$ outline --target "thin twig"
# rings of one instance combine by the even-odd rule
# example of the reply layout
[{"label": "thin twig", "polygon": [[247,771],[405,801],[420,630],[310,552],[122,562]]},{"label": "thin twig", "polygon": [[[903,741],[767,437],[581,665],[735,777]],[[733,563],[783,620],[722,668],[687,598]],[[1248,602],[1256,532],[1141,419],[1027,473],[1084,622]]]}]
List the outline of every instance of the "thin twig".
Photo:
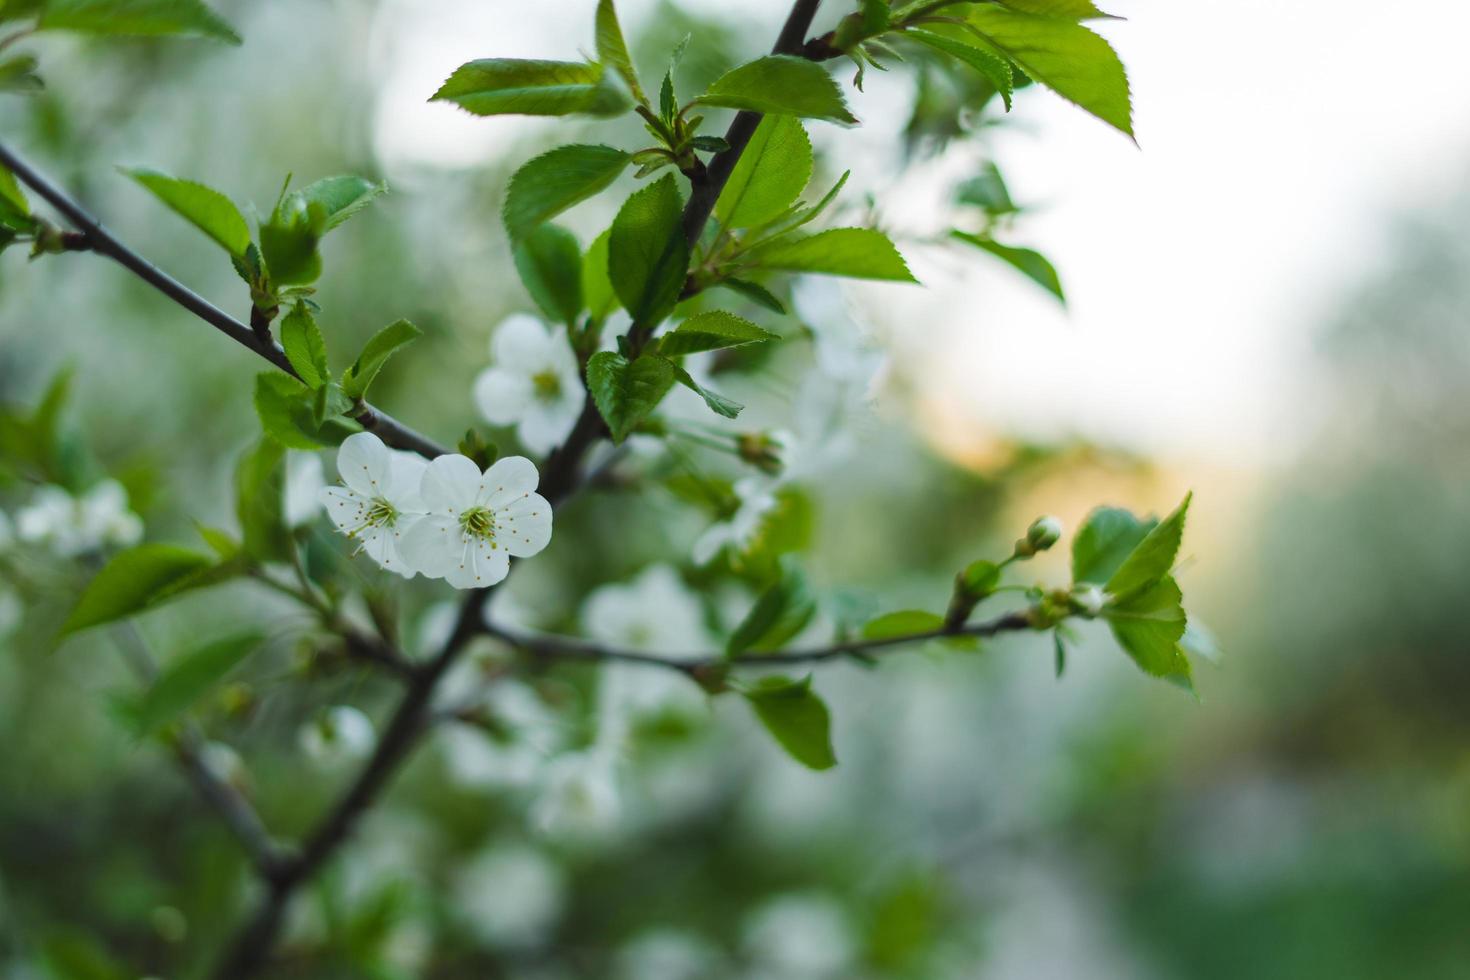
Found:
[{"label": "thin twig", "polygon": [[[157,267],[116,237],[74,199],[5,145],[0,142],[0,164],[12,171],[17,178],[53,207],[84,236],[91,251],[113,259],[164,295],[208,324],[293,377],[297,376],[283,349],[270,338],[268,330],[262,335],[213,304]],[[375,433],[389,445],[431,458],[451,452],[378,409],[364,403],[361,412],[354,417],[366,429]]]}]

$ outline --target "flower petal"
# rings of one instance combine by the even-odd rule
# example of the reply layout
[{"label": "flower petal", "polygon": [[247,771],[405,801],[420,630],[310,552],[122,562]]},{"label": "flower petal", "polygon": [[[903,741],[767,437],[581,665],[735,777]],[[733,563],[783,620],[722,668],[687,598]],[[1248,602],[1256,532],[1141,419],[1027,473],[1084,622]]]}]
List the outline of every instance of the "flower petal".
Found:
[{"label": "flower petal", "polygon": [[420,514],[426,512],[421,495],[422,478],[429,462],[422,457],[409,452],[393,452],[391,459],[387,484],[387,500],[402,514]]},{"label": "flower petal", "polygon": [[475,538],[467,542],[459,562],[448,570],[444,579],[455,588],[466,589],[481,588],[496,584],[506,577],[509,567],[509,556],[504,548],[483,539]]},{"label": "flower petal", "polygon": [[473,399],[478,410],[485,420],[496,425],[507,425],[516,423],[533,400],[533,384],[529,373],[502,367],[492,367],[481,372],[476,378],[473,388]]},{"label": "flower petal", "polygon": [[517,430],[517,436],[526,449],[539,455],[545,455],[565,440],[575,425],[581,410],[581,401],[577,400],[569,405],[562,399],[552,402],[534,402],[528,405],[521,417]]},{"label": "flower petal", "polygon": [[383,568],[408,578],[412,578],[416,572],[400,556],[398,544],[399,540],[398,532],[388,527],[379,526],[367,529],[361,537],[363,550]]},{"label": "flower petal", "polygon": [[367,432],[360,432],[347,437],[340,446],[337,458],[337,466],[340,477],[347,486],[364,496],[370,498],[382,495],[386,486],[390,462],[390,451],[377,436]]},{"label": "flower petal", "polygon": [[496,364],[528,376],[544,368],[552,355],[550,351],[555,339],[543,324],[536,318],[527,314],[515,314],[505,319],[497,328],[491,342],[492,358]]},{"label": "flower petal", "polygon": [[369,508],[368,499],[341,485],[323,488],[319,497],[333,523],[342,533],[351,535],[364,524]]},{"label": "flower petal", "polygon": [[534,491],[539,483],[539,474],[534,464],[527,457],[512,456],[499,459],[486,471],[484,480],[485,494],[479,501],[486,506],[498,510],[510,502]]},{"label": "flower petal", "polygon": [[454,515],[475,505],[482,485],[481,471],[475,463],[463,455],[449,454],[436,458],[427,464],[421,479],[420,490],[424,510],[429,513]]},{"label": "flower petal", "polygon": [[552,536],[552,511],[549,503],[538,494],[529,493],[496,510],[497,540],[510,555],[517,557],[530,557],[544,549]]},{"label": "flower petal", "polygon": [[399,555],[409,567],[430,578],[441,578],[460,561],[463,534],[455,517],[432,515],[415,521],[403,531],[397,542]]}]

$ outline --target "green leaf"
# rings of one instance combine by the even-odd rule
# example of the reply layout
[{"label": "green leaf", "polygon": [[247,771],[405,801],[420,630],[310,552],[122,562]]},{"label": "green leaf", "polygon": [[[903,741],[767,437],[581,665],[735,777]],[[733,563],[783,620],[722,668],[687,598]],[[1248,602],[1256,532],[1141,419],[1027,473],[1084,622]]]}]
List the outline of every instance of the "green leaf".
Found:
[{"label": "green leaf", "polygon": [[228,24],[199,0],[45,0],[38,26],[41,30],[66,30],[94,34],[151,36],[174,35],[192,35],[211,38],[237,45],[242,41]]},{"label": "green leaf", "polygon": [[998,0],[1002,5],[1019,12],[1051,17],[1064,18],[1075,20],[1098,19],[1113,19],[1113,17],[1099,9],[1091,0]]},{"label": "green leaf", "polygon": [[856,124],[858,120],[849,111],[840,87],[819,64],[790,55],[769,55],[733,69],[718,78],[697,101],[705,104],[764,113],[833,120],[848,124]]},{"label": "green leaf", "polygon": [[994,87],[1001,97],[1007,111],[1011,110],[1014,85],[1014,76],[1010,61],[995,51],[980,47],[978,40],[973,35],[961,34],[954,35],[915,28],[905,31],[903,36],[956,59],[978,72]]},{"label": "green leaf", "polygon": [[737,315],[723,311],[709,311],[686,319],[672,331],[663,335],[659,341],[659,351],[668,356],[674,356],[759,343],[779,339],[776,335]]},{"label": "green leaf", "polygon": [[265,434],[288,448],[314,450],[330,444],[317,436],[312,390],[288,375],[272,371],[258,374],[253,399],[257,414]]},{"label": "green leaf", "polygon": [[784,563],[780,578],[762,594],[747,615],[731,634],[726,646],[726,657],[734,657],[747,653],[769,652],[777,649],[804,629],[816,612],[816,604],[804,575],[795,565]]},{"label": "green leaf", "polygon": [[1186,630],[1187,620],[1179,587],[1172,577],[1166,576],[1142,592],[1135,594],[1124,602],[1108,607],[1104,614],[1117,641],[1127,654],[1148,674],[1168,679],[1192,690],[1192,673],[1190,664],[1180,644]]},{"label": "green leaf", "polygon": [[618,296],[636,324],[652,326],[662,321],[676,305],[685,280],[689,259],[689,249],[682,230],[682,203],[674,176],[670,174],[630,196],[619,211],[611,228],[609,243],[609,275]]},{"label": "green leaf", "polygon": [[1054,668],[1056,677],[1061,678],[1066,668],[1067,650],[1060,630],[1053,630],[1054,648]]},{"label": "green leaf", "polygon": [[737,228],[755,227],[781,216],[798,198],[810,179],[813,167],[813,153],[809,139],[799,120],[791,116],[769,115],[762,120],[736,164],[715,206],[715,214],[722,227]]},{"label": "green leaf", "polygon": [[674,364],[655,354],[644,354],[631,363],[622,355],[608,350],[593,354],[586,368],[587,382],[597,408],[607,424],[615,442],[622,442],[644,418],[650,414],[673,385],[675,378]]},{"label": "green leaf", "polygon": [[540,224],[608,187],[628,166],[630,154],[609,146],[576,144],[556,148],[532,159],[517,170],[510,180],[502,213],[504,223],[511,240],[519,240]]},{"label": "green leaf", "polygon": [[1149,589],[1171,572],[1180,547],[1186,518],[1192,495],[1188,493],[1177,509],[1149,532],[1108,580],[1104,588],[1120,601]]},{"label": "green leaf", "polygon": [[473,114],[484,116],[504,114],[547,115],[589,114],[599,116],[612,116],[624,112],[629,104],[626,97],[616,86],[606,83],[602,66],[598,64],[541,60],[486,59],[470,62],[458,68],[432,97],[430,101],[451,101]]},{"label": "green leaf", "polygon": [[22,94],[31,94],[45,90],[44,80],[35,72],[39,62],[34,55],[24,54],[0,61],[0,92],[10,92]]},{"label": "green leaf", "polygon": [[1044,288],[1065,304],[1065,296],[1056,270],[1046,258],[1034,250],[1003,245],[986,236],[978,235],[956,230],[952,232],[952,237],[975,246],[1003,260]]},{"label": "green leaf", "polygon": [[321,277],[322,265],[318,246],[325,229],[326,211],[320,204],[312,207],[300,191],[283,195],[269,219],[260,226],[260,249],[269,276],[274,286],[306,285]]},{"label": "green leaf", "polygon": [[400,319],[381,330],[370,339],[354,363],[343,375],[342,386],[347,397],[355,399],[364,397],[369,387],[388,359],[400,348],[421,336],[421,330],[405,319]]},{"label": "green leaf", "polygon": [[172,722],[196,703],[250,653],[257,649],[264,640],[261,634],[252,632],[211,642],[181,655],[170,662],[145,692],[121,705],[139,736],[149,734]]},{"label": "green leaf", "polygon": [[43,0],[0,0],[0,23],[32,17],[39,13],[43,4]]},{"label": "green leaf", "polygon": [[648,101],[642,88],[625,41],[612,0],[599,0],[595,18],[596,32],[595,42],[598,58],[603,64],[611,66],[620,76],[637,102],[647,107]]},{"label": "green leaf", "polygon": [[284,495],[284,468],[285,450],[281,444],[270,438],[265,438],[241,457],[235,472],[236,513],[242,529],[242,548],[248,556],[261,561],[284,561],[290,557],[292,543],[283,517]]},{"label": "green leaf", "polygon": [[144,169],[133,169],[122,171],[150,191],[171,209],[211,237],[233,256],[243,256],[250,243],[249,228],[242,214],[229,198],[208,186],[191,181],[174,178],[156,171]]},{"label": "green leaf", "polygon": [[189,581],[214,565],[213,559],[206,555],[167,544],[145,544],[116,553],[85,588],[61,629],[63,636],[85,629],[131,616],[183,590]]},{"label": "green leaf", "polygon": [[1093,510],[1072,540],[1072,576],[1075,583],[1088,582],[1101,585],[1111,578],[1127,558],[1157,524],[1156,520],[1142,521],[1130,512],[1120,508],[1101,507]]},{"label": "green leaf", "polygon": [[779,240],[751,251],[748,256],[763,269],[835,275],[856,278],[910,282],[916,282],[899,252],[885,235],[875,230],[860,228],[831,229],[807,236],[798,236]]},{"label": "green leaf", "polygon": [[784,315],[788,312],[781,300],[765,287],[757,283],[737,278],[727,278],[720,281],[715,285],[732,290],[759,305],[780,315]]},{"label": "green leaf", "polygon": [[849,52],[862,42],[886,32],[891,26],[891,10],[886,0],[860,0],[860,9],[842,20],[835,31],[832,41],[832,46],[844,52]]},{"label": "green leaf", "polygon": [[864,639],[878,640],[933,632],[943,628],[944,622],[943,617],[926,611],[916,610],[909,610],[889,613],[873,619],[864,626],[863,635]]},{"label": "green leaf", "polygon": [[34,223],[31,217],[29,201],[14,175],[6,168],[0,165],[0,225],[19,231],[28,231]]},{"label": "green leaf", "polygon": [[609,245],[611,233],[609,229],[595,239],[583,258],[582,275],[582,288],[585,304],[591,316],[599,321],[618,308],[619,302],[609,275]]},{"label": "green leaf", "polygon": [[725,418],[735,419],[743,409],[743,405],[698,384],[682,366],[670,361],[676,380],[682,385],[699,395],[710,409]]},{"label": "green leaf", "polygon": [[319,180],[299,191],[309,209],[319,208],[324,217],[320,229],[321,234],[336,228],[387,192],[387,184],[373,182],[359,176],[334,176]]},{"label": "green leaf", "polygon": [[1133,137],[1131,101],[1126,70],[1114,51],[1103,38],[1074,21],[1015,12],[987,4],[970,11],[967,22],[1034,79],[1129,136]]},{"label": "green leaf", "polygon": [[814,770],[825,770],[837,765],[830,734],[830,716],[826,705],[811,689],[810,676],[798,682],[779,677],[765,677],[757,684],[741,692],[765,727],[794,760]]},{"label": "green leaf", "polygon": [[513,255],[516,268],[528,292],[539,307],[552,319],[569,325],[574,324],[583,307],[582,258],[576,237],[565,229],[553,224],[542,224],[515,245]]},{"label": "green leaf", "polygon": [[331,380],[332,376],[328,365],[325,341],[319,328],[305,304],[298,303],[283,318],[280,329],[281,342],[290,363],[305,384],[314,389],[319,388]]}]

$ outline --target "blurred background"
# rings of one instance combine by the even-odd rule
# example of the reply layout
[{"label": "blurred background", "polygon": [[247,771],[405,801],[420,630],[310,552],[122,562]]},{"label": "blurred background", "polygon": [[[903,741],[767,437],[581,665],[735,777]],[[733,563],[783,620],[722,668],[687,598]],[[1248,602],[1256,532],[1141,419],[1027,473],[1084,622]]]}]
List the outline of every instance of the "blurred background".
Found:
[{"label": "blurred background", "polygon": [[[890,231],[925,287],[802,283],[786,317],[760,316],[788,339],[758,377],[732,365],[720,388],[750,404],[737,429],[792,428],[798,448],[783,498],[823,605],[823,627],[890,608],[942,607],[953,571],[977,557],[999,557],[1037,514],[1056,513],[1071,530],[1098,503],[1164,513],[1193,488],[1183,588],[1225,653],[1196,671],[1201,701],[1143,677],[1102,632],[1085,634],[1059,679],[1042,636],[823,669],[816,682],[833,709],[838,768],[813,774],[784,757],[737,705],[661,693],[604,781],[575,769],[607,679],[561,668],[492,685],[498,733],[446,726],[417,757],[350,847],[294,909],[279,976],[593,978],[1463,978],[1470,962],[1470,654],[1459,616],[1470,565],[1470,347],[1463,313],[1470,301],[1470,63],[1458,51],[1470,12],[1448,6],[1119,0],[1103,26],[1132,73],[1139,147],[1043,90],[1020,91],[1014,113],[961,111],[974,83],[919,59],[867,76],[851,132],[813,124],[820,185],[852,166],[843,215]],[[568,58],[592,47],[592,0],[218,0],[246,44],[37,38],[47,92],[0,102],[0,131],[161,266],[241,315],[248,301],[229,266],[113,166],[146,166],[201,180],[268,211],[283,180],[352,172],[387,181],[393,192],[327,243],[321,323],[340,352],[402,315],[427,334],[375,387],[376,403],[446,442],[476,420],[469,391],[497,322],[533,307],[515,275],[497,211],[509,173],[544,148],[573,140],[642,146],[633,124],[474,117],[425,99],[462,61],[491,56]],[[200,973],[254,894],[236,849],[160,748],[125,733],[109,706],[134,683],[105,632],[55,644],[57,625],[87,572],[55,541],[49,551],[10,544],[0,602],[0,978],[186,976]],[[115,478],[148,540],[194,542],[193,521],[230,526],[233,464],[258,431],[250,403],[256,361],[103,260],[65,255],[28,264],[18,249],[0,258],[0,399],[11,414],[31,412],[60,371],[73,379],[59,425],[75,494]],[[234,585],[144,617],[139,628],[157,651],[245,617],[269,623],[274,641],[199,711],[216,764],[284,835],[302,831],[354,771],[358,721],[380,722],[393,690],[363,671],[319,664],[291,605]],[[704,630],[727,627],[751,599],[739,583],[695,570],[689,548],[712,520],[677,479],[634,483],[658,463],[559,512],[554,543],[497,598],[506,619],[565,632],[595,632],[587,597],[660,566],[675,570]],[[620,10],[646,76],[691,32],[680,79],[687,91],[770,46],[786,3],[622,0]],[[941,242],[945,230],[976,219],[974,181],[996,167],[1018,208],[1008,240],[1044,251],[1063,276],[1067,307],[989,256]],[[407,644],[417,652],[443,632],[447,589],[420,582],[396,591]],[[342,551],[318,519],[309,557],[373,595],[392,584]],[[680,471],[726,489],[743,475],[736,461],[688,447]],[[605,227],[631,179],[567,219],[584,244]],[[39,492],[7,464],[0,505],[16,523]],[[859,352],[863,377],[823,370],[823,347]],[[330,705],[354,705],[330,746],[311,736]],[[1066,580],[1064,553],[1025,567],[1018,580]],[[487,641],[473,670],[497,671],[500,653]]]}]

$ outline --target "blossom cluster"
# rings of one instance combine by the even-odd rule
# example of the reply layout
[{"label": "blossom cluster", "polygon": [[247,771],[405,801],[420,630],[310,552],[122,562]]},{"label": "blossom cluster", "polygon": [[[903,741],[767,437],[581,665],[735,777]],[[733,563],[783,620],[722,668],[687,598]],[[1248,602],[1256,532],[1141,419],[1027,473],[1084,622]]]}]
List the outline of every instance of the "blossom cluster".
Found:
[{"label": "blossom cluster", "polygon": [[507,576],[511,557],[523,558],[538,554],[550,541],[552,526],[551,504],[535,492],[540,478],[535,466],[525,457],[505,457],[483,470],[465,455],[449,454],[430,460],[390,449],[372,433],[358,433],[346,438],[338,451],[337,466],[342,485],[323,488],[321,498],[333,523],[383,568],[410,578],[416,574],[442,579],[458,589],[492,586]]}]

